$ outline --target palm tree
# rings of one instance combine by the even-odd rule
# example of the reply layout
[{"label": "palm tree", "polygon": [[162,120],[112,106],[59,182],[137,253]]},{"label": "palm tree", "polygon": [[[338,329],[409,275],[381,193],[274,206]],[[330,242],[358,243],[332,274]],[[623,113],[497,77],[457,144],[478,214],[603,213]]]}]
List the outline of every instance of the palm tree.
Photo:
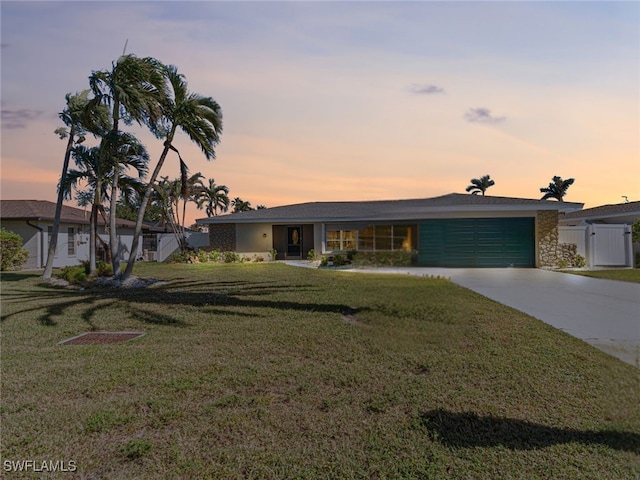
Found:
[{"label": "palm tree", "polygon": [[[190,176],[186,176],[186,171],[183,171],[184,177],[171,180],[166,177],[162,177],[161,181],[155,186],[155,195],[156,199],[161,206],[164,212],[163,217],[167,219],[175,236],[181,252],[185,252],[187,248],[185,233],[186,207],[188,202],[197,202],[200,192],[203,187],[201,180],[204,177],[199,172]],[[182,217],[180,214],[180,203],[182,200]]]},{"label": "palm tree", "polygon": [[[119,251],[120,245],[115,231],[117,215],[116,216],[118,198],[123,195],[131,198],[132,191],[120,193],[121,185],[127,185],[129,180],[121,183],[120,178],[124,173],[121,169],[135,165],[140,180],[146,176],[149,157],[146,149],[135,136],[129,133],[119,132],[115,137],[111,134],[104,139],[104,143],[101,147],[103,158],[112,169],[110,181],[111,192],[109,196],[109,230],[112,267],[115,275],[120,271],[120,260],[121,256]],[[136,187],[142,196],[143,186],[140,182]],[[115,145],[107,144],[115,139]]]},{"label": "palm tree", "polygon": [[490,179],[490,175],[485,175],[478,179],[475,178],[470,180],[471,184],[466,189],[467,192],[471,192],[474,196],[480,193],[484,196],[487,189],[494,185],[496,183]]},{"label": "palm tree", "polygon": [[154,187],[154,192],[155,202],[160,206],[163,213],[163,217],[170,227],[175,237],[181,252],[185,251],[184,233],[181,229],[181,224],[179,216],[179,204],[182,197],[182,183],[180,179],[169,180],[168,176],[164,176]]},{"label": "palm tree", "polygon": [[208,181],[208,187],[203,187],[200,192],[200,196],[198,200],[198,208],[201,209],[206,203],[206,213],[208,217],[210,217],[218,215],[218,208],[222,212],[227,212],[231,201],[228,196],[229,188],[224,185],[216,185],[215,180],[211,177]]},{"label": "palm tree", "polygon": [[107,195],[106,186],[105,181],[106,181],[108,169],[105,163],[100,161],[100,151],[99,147],[86,147],[82,146],[74,149],[73,155],[75,162],[79,169],[70,170],[60,189],[67,198],[70,197],[72,190],[78,188],[79,183],[86,183],[89,189],[84,192],[78,192],[78,196],[85,202],[91,195],[90,232],[89,251],[90,272],[93,273],[96,269],[97,216],[99,209],[103,206],[103,202]]},{"label": "palm tree", "polygon": [[553,198],[563,203],[563,198],[566,194],[569,187],[574,183],[575,179],[571,178],[564,180],[558,176],[554,176],[551,182],[548,187],[544,188],[540,188],[540,192],[545,194],[540,200],[546,200],[550,198]]},{"label": "palm tree", "polygon": [[186,238],[184,234],[185,230],[186,206],[189,201],[197,203],[201,190],[204,186],[202,182],[203,175],[199,172],[190,176],[189,177],[186,168],[181,171],[180,188],[180,197],[183,201],[182,214],[182,218],[180,219],[181,233],[182,231],[180,247],[182,252],[185,252],[187,247]]},{"label": "palm tree", "polygon": [[141,232],[144,212],[152,194],[156,180],[170,150],[175,151],[180,159],[180,154],[172,143],[179,127],[201,149],[207,160],[215,158],[215,147],[219,142],[222,129],[222,114],[220,106],[210,97],[204,97],[188,91],[186,81],[183,75],[179,74],[175,66],[165,66],[165,73],[174,95],[166,97],[161,128],[156,129],[156,134],[165,133],[164,147],[157,164],[148,183],[138,216],[135,229],[131,252],[124,275],[124,279],[131,275],[135,261],[135,253],[137,249]]},{"label": "palm tree", "polygon": [[161,220],[164,227],[168,224],[173,231],[177,222],[175,215],[175,209],[178,208],[174,205],[178,197],[179,188],[177,188],[177,180],[170,181],[165,175],[154,187],[153,202],[161,210]]},{"label": "palm tree", "polygon": [[[139,58],[132,54],[128,54],[120,57],[112,66],[111,70],[94,71],[89,78],[89,82],[96,99],[112,108],[112,126],[103,145],[108,148],[111,155],[117,158],[119,145],[118,139],[119,133],[119,123],[121,119],[127,123],[137,122],[138,124],[147,123],[151,128],[155,128],[156,123],[162,114],[162,106],[166,92],[166,85],[162,65],[156,60],[150,57]],[[118,197],[118,178],[120,174],[118,162],[115,162],[112,183],[110,214],[110,241],[112,252],[117,251],[116,218],[115,214]],[[118,275],[120,270],[119,255],[113,254],[112,261],[114,276]],[[136,252],[131,252],[134,257]]]},{"label": "palm tree", "polygon": [[[168,194],[168,186],[166,189],[162,182],[167,179],[167,177],[163,177],[162,181],[156,183],[147,208],[152,208],[158,212],[158,217],[162,227],[166,229],[167,225],[171,224],[172,219],[167,208],[166,209]],[[137,213],[136,218],[137,220]]]},{"label": "palm tree", "polygon": [[249,201],[243,201],[240,197],[236,197],[231,203],[231,204],[234,208],[233,213],[235,213],[253,210]]},{"label": "palm tree", "polygon": [[[104,128],[108,121],[108,111],[93,104],[88,98],[89,90],[73,95],[69,93],[65,96],[67,107],[58,115],[68,128],[58,128],[55,132],[62,139],[68,138],[60,180],[60,185],[64,182],[67,174],[71,152],[74,146],[82,143],[85,139],[85,135],[88,131],[97,135]],[[53,265],[57,244],[64,193],[62,189],[58,188],[58,192],[51,237],[48,249],[47,260],[42,278],[50,278],[52,273]]]},{"label": "palm tree", "polygon": [[[78,168],[69,171],[65,180],[61,187],[64,195],[69,198],[73,189],[77,189],[81,184],[86,184],[92,198],[91,204],[90,227],[90,271],[94,273],[96,266],[97,218],[99,213],[104,211],[104,202],[110,198],[110,185],[115,174],[114,164],[104,148],[79,146],[73,149],[74,160]],[[126,168],[132,167],[136,172],[139,179],[147,173],[148,156],[143,146],[131,134],[121,134],[121,138],[130,142],[127,155],[122,155],[118,162]],[[144,184],[137,179],[121,173],[118,178],[118,189],[123,197],[129,200],[143,191]],[[118,253],[111,250],[111,259]],[[83,194],[83,199],[89,195]]]}]

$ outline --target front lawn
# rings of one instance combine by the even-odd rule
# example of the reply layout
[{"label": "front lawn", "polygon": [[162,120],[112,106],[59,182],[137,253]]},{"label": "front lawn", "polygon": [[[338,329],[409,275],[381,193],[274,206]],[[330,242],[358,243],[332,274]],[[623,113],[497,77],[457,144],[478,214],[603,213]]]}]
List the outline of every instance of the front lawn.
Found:
[{"label": "front lawn", "polygon": [[[68,289],[43,285],[33,273],[2,275],[2,360],[1,455],[6,478],[33,478],[34,473],[8,473],[7,461],[73,461],[78,472],[53,474],[50,478],[139,479],[244,478],[269,479],[291,478],[564,479],[626,479],[640,476],[640,422],[638,370],[532,318],[443,280],[409,276],[375,275],[297,268],[280,264],[200,265],[140,264],[135,274],[167,281],[142,290]],[[129,342],[98,346],[62,346],[57,342],[90,331],[143,331],[147,335]]]},{"label": "front lawn", "polygon": [[601,270],[581,271],[583,270],[572,270],[562,271],[565,273],[569,273],[591,277],[612,280],[616,280],[629,282],[640,283],[640,269],[635,268],[633,269],[623,269]]}]

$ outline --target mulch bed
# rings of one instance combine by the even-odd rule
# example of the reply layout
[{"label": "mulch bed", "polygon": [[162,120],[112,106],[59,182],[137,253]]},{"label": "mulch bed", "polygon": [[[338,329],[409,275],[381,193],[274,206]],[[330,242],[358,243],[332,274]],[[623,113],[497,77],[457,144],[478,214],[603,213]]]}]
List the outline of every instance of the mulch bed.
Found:
[{"label": "mulch bed", "polygon": [[109,344],[127,341],[144,335],[144,332],[88,332],[72,338],[59,342],[58,345],[96,345]]}]

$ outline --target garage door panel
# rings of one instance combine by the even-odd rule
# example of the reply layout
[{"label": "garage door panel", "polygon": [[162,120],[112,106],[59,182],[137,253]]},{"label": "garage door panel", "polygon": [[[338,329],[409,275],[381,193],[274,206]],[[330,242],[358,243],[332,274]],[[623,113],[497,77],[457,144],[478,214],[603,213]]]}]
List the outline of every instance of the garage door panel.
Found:
[{"label": "garage door panel", "polygon": [[420,224],[419,237],[419,264],[427,266],[476,267],[535,267],[535,218],[506,218],[480,219],[442,219],[426,220]]}]

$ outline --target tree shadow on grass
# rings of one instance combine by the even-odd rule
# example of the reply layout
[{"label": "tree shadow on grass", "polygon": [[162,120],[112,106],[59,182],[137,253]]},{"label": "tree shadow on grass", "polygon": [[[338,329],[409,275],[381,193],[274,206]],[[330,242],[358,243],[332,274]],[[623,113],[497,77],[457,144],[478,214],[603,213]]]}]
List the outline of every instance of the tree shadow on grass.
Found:
[{"label": "tree shadow on grass", "polygon": [[[35,292],[31,290],[13,290],[8,293],[6,291],[2,292],[2,301],[5,305],[0,321],[5,321],[21,314],[35,314],[42,311],[42,314],[36,316],[40,323],[47,326],[54,326],[57,324],[53,317],[65,314],[69,309],[81,304],[90,305],[94,300],[87,293],[76,290],[71,290],[56,286],[47,286],[42,289]],[[19,308],[11,313],[6,313],[6,305],[11,305],[13,304],[24,305],[24,308]]]},{"label": "tree shadow on grass", "polygon": [[25,307],[1,316],[2,321],[25,314],[33,314],[42,325],[53,326],[57,324],[56,319],[63,318],[74,309],[82,309],[79,315],[89,326],[91,330],[97,330],[92,320],[103,310],[112,307],[123,307],[130,317],[141,322],[161,325],[188,326],[186,322],[180,319],[181,315],[172,314],[172,310],[188,307],[200,307],[210,315],[235,315],[245,318],[249,317],[258,318],[263,316],[248,309],[267,308],[305,313],[317,312],[341,314],[351,309],[346,305],[330,303],[277,300],[267,297],[281,293],[290,293],[294,287],[296,292],[316,290],[312,285],[276,285],[266,282],[230,281],[195,281],[179,279],[145,288],[114,288],[96,287],[83,290],[73,290],[52,285],[42,285],[39,292],[15,290],[3,295],[3,300],[14,303],[31,300]]},{"label": "tree shadow on grass", "polygon": [[33,272],[29,273],[23,272],[17,273],[19,272],[0,272],[0,280],[4,282],[10,282],[21,281],[26,279],[40,277],[42,274],[42,272]]},{"label": "tree shadow on grass", "polygon": [[640,453],[640,434],[636,433],[612,430],[584,431],[567,428],[551,427],[521,420],[489,416],[479,416],[473,412],[461,413],[450,412],[443,409],[437,409],[423,413],[420,417],[420,422],[432,435],[434,439],[449,446],[466,448],[477,447],[491,447],[500,446],[514,450],[526,450],[543,448],[557,444],[576,443],[587,445],[603,445],[618,450]]}]

